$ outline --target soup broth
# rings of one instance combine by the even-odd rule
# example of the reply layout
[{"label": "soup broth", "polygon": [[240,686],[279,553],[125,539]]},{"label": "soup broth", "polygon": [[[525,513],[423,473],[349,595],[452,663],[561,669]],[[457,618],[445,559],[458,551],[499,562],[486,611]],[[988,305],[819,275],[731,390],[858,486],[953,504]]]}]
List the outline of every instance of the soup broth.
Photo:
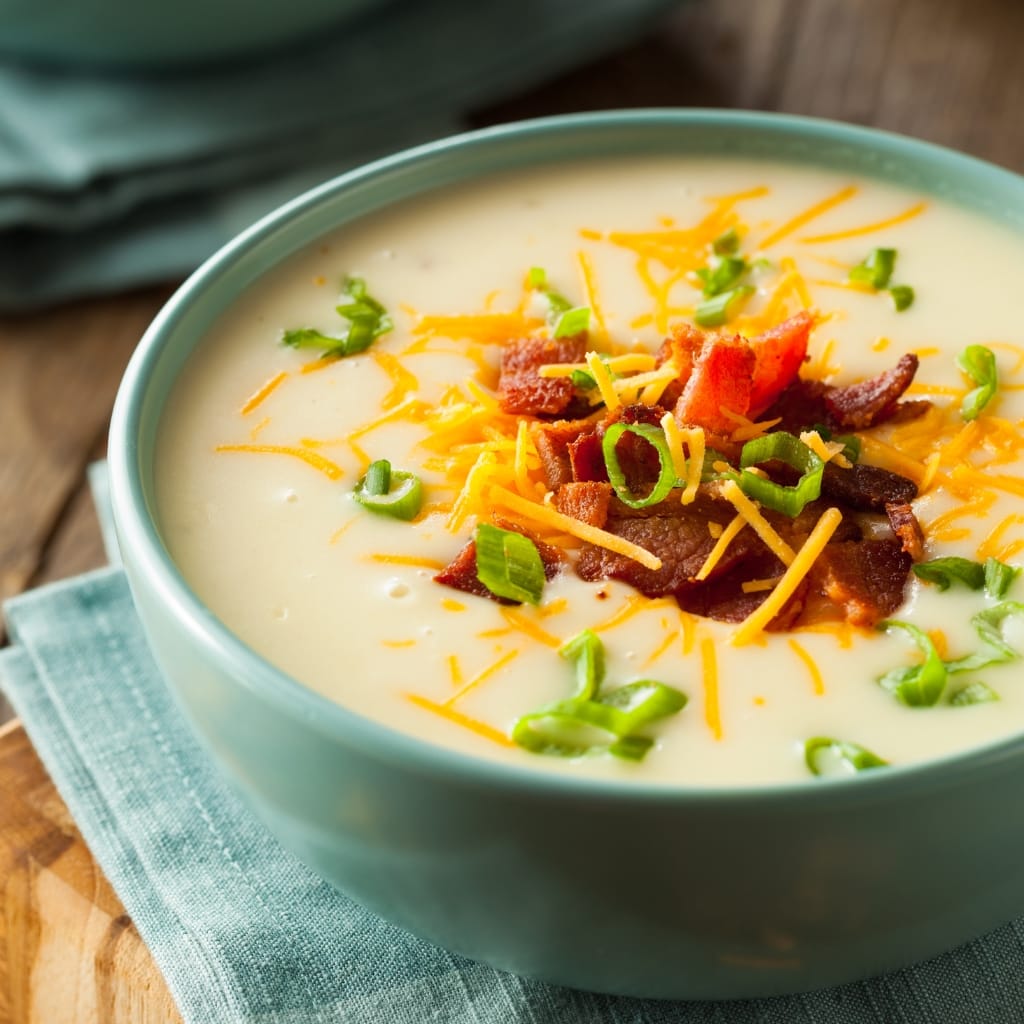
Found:
[{"label": "soup broth", "polygon": [[[1017,307],[1024,243],[1001,227],[927,196],[810,167],[669,157],[563,165],[513,174],[426,195],[345,226],[259,281],[224,314],[187,364],[164,413],[155,466],[159,523],[170,554],[197,595],[241,639],[292,677],[356,712],[433,743],[544,770],[708,787],[813,778],[810,764],[847,770],[933,758],[1009,735],[1024,726],[1014,568],[1023,549],[1024,331]],[[572,414],[598,424],[616,402],[672,412],[651,399],[669,378],[651,357],[678,326],[703,321],[708,332],[756,338],[807,309],[814,318],[799,376],[836,388],[892,370],[907,352],[919,360],[903,411],[850,433],[860,443],[837,454],[909,479],[918,494],[909,504],[925,538],[916,563],[954,557],[924,580],[909,572],[898,607],[869,621],[802,615],[785,629],[709,618],[669,596],[647,597],[626,579],[581,579],[573,568],[591,541],[564,528],[535,431],[560,417],[503,412],[499,364],[510,343],[527,336],[553,338],[567,309],[586,309],[585,357],[574,366]],[[483,521],[525,535],[562,560],[534,603],[501,603],[436,582]],[[609,695],[624,685],[653,679],[670,703],[636,728],[602,729],[597,719],[534,721],[557,738],[540,754],[515,740],[524,717],[571,699],[586,674],[565,644],[587,631],[599,640],[607,668],[587,706],[622,710]],[[423,505],[410,521],[372,513],[352,495],[370,465],[380,459],[422,481]],[[339,357],[322,354],[355,327],[353,277],[385,312],[391,326],[361,351]],[[726,410],[725,448],[774,432],[768,417]],[[729,451],[705,458],[705,489],[739,488],[740,467]],[[840,518],[881,539],[894,537],[885,515],[853,513],[844,505]],[[999,383],[986,402],[983,368],[960,354],[978,345],[994,358]],[[742,591],[771,599],[792,567],[783,564]],[[310,349],[281,344],[283,333],[303,328],[329,337]],[[757,527],[736,504],[737,533],[721,545],[723,558]],[[832,461],[841,445],[823,425],[811,443]],[[668,502],[681,503],[686,462],[672,478]],[[661,454],[694,456],[695,436],[682,448],[670,437]],[[611,749],[626,735],[643,742],[632,749]]]}]

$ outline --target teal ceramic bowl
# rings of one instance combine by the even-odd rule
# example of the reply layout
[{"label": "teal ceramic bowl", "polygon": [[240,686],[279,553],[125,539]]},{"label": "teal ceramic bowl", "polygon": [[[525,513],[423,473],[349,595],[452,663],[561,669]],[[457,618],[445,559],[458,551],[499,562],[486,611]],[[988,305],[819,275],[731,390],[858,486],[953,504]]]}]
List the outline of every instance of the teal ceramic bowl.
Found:
[{"label": "teal ceramic bowl", "polygon": [[264,219],[207,262],[173,297],[149,330],[130,364],[114,412],[109,456],[117,532],[139,612],[168,684],[225,775],[284,846],[367,907],[450,950],[516,973],[587,989],[659,997],[745,997],[807,990],[869,976],[939,953],[1024,911],[1024,818],[1016,813],[1024,777],[1024,736],[930,763],[844,779],[738,789],[667,788],[545,774],[473,760],[389,730],[339,707],[273,667],[231,634],[193,595],[164,550],[154,516],[153,445],[165,401],[184,363],[213,320],[263,274],[335,227],[401,199],[495,171],[622,152],[731,154],[818,163],[940,195],[1024,230],[1024,179],[956,153],[879,132],[799,118],[702,111],[640,111],[567,117],[517,124],[458,137],[394,156],[331,181]]}]

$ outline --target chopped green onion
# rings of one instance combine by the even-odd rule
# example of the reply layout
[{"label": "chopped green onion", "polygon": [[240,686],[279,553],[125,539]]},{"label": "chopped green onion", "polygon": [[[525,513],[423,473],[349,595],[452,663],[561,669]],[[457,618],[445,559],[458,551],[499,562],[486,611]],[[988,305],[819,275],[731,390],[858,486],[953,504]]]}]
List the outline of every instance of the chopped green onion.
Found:
[{"label": "chopped green onion", "polygon": [[816,737],[806,741],[804,748],[805,761],[812,774],[819,776],[826,776],[866,770],[887,766],[889,762],[856,743],[825,737]]},{"label": "chopped green onion", "polygon": [[863,262],[854,267],[849,271],[848,280],[852,282],[867,285],[876,290],[883,290],[888,284],[894,269],[897,253],[895,249],[883,248],[874,248]]},{"label": "chopped green onion", "polygon": [[590,307],[573,307],[562,312],[555,323],[553,333],[554,338],[572,337],[588,330],[590,319]]},{"label": "chopped green onion", "polygon": [[371,512],[407,521],[413,519],[419,512],[423,501],[422,483],[415,474],[393,470],[388,460],[377,460],[369,466],[366,474],[359,480],[353,493],[354,499]]},{"label": "chopped green onion", "polygon": [[906,632],[925,656],[921,664],[892,670],[878,679],[879,684],[904,704],[910,707],[933,706],[940,699],[947,680],[947,667],[939,655],[934,644],[927,634],[912,624],[895,620],[884,620],[878,627],[888,632],[898,629]]},{"label": "chopped green onion", "polygon": [[531,289],[543,289],[547,282],[547,275],[545,269],[541,267],[531,267],[528,273],[528,284]]},{"label": "chopped green onion", "polygon": [[951,556],[913,565],[913,572],[921,579],[937,585],[941,591],[947,590],[953,582],[959,582],[976,591],[983,588],[990,597],[1002,599],[1014,581],[1020,574],[1020,568],[1010,566],[992,557],[988,558],[984,564],[960,557]]},{"label": "chopped green onion", "polygon": [[475,537],[477,578],[494,595],[514,601],[539,604],[545,581],[544,565],[535,544],[522,534],[481,522],[476,528]]},{"label": "chopped green onion", "polygon": [[550,704],[517,720],[512,729],[512,740],[530,752],[565,757],[575,757],[602,751],[627,760],[642,760],[655,741],[641,734],[639,730],[682,709],[687,701],[686,696],[676,689],[651,680],[639,680],[600,694],[605,672],[603,644],[597,635],[587,629],[559,649],[560,655],[576,665],[576,691],[571,698]]},{"label": "chopped green onion", "polygon": [[[675,474],[672,457],[663,431],[658,427],[648,424],[629,424],[618,422],[608,427],[602,439],[602,453],[610,482],[618,498],[632,508],[645,508],[664,500],[678,482]],[[650,492],[644,497],[636,497],[630,489],[619,461],[616,448],[619,441],[625,433],[631,433],[649,443],[655,450],[658,456],[660,467],[658,478]]]},{"label": "chopped green onion", "polygon": [[698,269],[696,273],[703,286],[703,296],[708,299],[727,291],[739,282],[749,269],[747,261],[741,257],[731,256],[724,256],[714,261],[711,267]]},{"label": "chopped green onion", "polygon": [[953,706],[968,706],[977,704],[994,702],[1000,699],[997,693],[982,681],[976,681],[967,684],[952,693],[949,699],[949,704]]},{"label": "chopped green onion", "polygon": [[748,298],[754,293],[755,289],[748,285],[742,285],[716,295],[712,298],[707,299],[698,305],[695,312],[694,319],[697,325],[707,328],[719,327],[728,322],[739,310]]},{"label": "chopped green onion", "polygon": [[1003,626],[1008,617],[1024,614],[1024,603],[1007,600],[973,615],[971,622],[982,642],[982,650],[950,663],[947,668],[952,672],[973,670],[1011,661],[1020,657],[1020,652],[1006,641],[1003,635]]},{"label": "chopped green onion", "polygon": [[712,243],[712,249],[715,254],[723,256],[729,255],[733,255],[738,251],[741,239],[737,230],[735,227],[731,227],[718,236]]},{"label": "chopped green onion", "polygon": [[888,289],[896,311],[900,312],[904,311],[913,304],[915,297],[914,289],[910,286],[906,285],[894,285]]},{"label": "chopped green onion", "polygon": [[970,345],[957,356],[956,362],[961,371],[973,381],[977,386],[966,395],[961,404],[961,414],[963,419],[969,421],[976,419],[994,396],[998,385],[998,376],[994,352],[982,345]]},{"label": "chopped green onion", "polygon": [[349,356],[363,351],[369,347],[375,339],[393,329],[393,322],[382,304],[368,294],[364,279],[349,276],[343,284],[342,298],[349,300],[337,306],[336,312],[350,323],[344,333],[332,334],[309,328],[286,330],[282,337],[282,343],[297,349],[318,349],[326,356]]},{"label": "chopped green onion", "polygon": [[559,648],[559,655],[574,664],[576,669],[577,688],[572,697],[589,700],[595,697],[605,677],[604,649],[600,638],[590,630],[585,630]]},{"label": "chopped green onion", "polygon": [[986,593],[993,598],[1002,599],[1021,572],[1021,568],[1010,566],[990,556],[984,564],[984,585]]},{"label": "chopped green onion", "polygon": [[[760,502],[763,506],[791,517],[798,515],[808,503],[820,497],[824,463],[810,448],[793,435],[782,430],[746,442],[741,452],[740,466],[742,471],[738,479],[739,486],[746,495]],[[773,460],[781,461],[803,473],[797,483],[791,486],[780,485],[750,472],[748,467]]]},{"label": "chopped green onion", "polygon": [[388,460],[382,459],[370,464],[364,478],[364,487],[366,494],[374,497],[388,494],[391,482],[391,465]]},{"label": "chopped green onion", "polygon": [[940,591],[945,591],[955,582],[961,583],[973,590],[978,590],[984,585],[986,572],[980,563],[964,558],[952,556],[915,564],[912,568],[915,575],[924,581],[936,584]]},{"label": "chopped green onion", "polygon": [[597,387],[597,383],[593,376],[588,372],[583,370],[572,370],[570,377],[571,382],[576,389],[583,391],[590,391]]}]

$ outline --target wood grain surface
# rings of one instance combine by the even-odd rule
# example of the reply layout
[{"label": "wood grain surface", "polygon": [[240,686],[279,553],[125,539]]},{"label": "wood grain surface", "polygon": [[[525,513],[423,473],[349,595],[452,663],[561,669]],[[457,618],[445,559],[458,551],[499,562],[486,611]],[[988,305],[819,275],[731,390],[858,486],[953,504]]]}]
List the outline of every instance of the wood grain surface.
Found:
[{"label": "wood grain surface", "polygon": [[[531,92],[472,115],[473,125],[576,110],[638,106],[746,107],[836,118],[913,134],[1024,171],[1024,4],[1018,0],[691,0],[655,26],[647,38]],[[36,315],[0,319],[0,597],[102,564],[102,549],[83,471],[101,453],[115,388],[135,342],[169,292],[168,285],[75,303]],[[121,1024],[169,1024],[180,1019],[147,950],[86,848],[21,729],[14,723],[0,729],[0,1024]]]}]

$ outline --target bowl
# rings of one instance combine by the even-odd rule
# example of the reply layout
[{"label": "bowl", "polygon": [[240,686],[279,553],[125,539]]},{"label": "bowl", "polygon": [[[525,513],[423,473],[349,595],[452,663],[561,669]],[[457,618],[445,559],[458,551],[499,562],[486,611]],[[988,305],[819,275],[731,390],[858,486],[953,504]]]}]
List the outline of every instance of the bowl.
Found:
[{"label": "bowl", "polygon": [[166,681],[225,776],[284,846],[369,909],[450,950],[518,974],[602,992],[693,999],[760,996],[807,990],[866,977],[939,953],[1024,911],[1024,821],[1014,811],[1024,774],[1024,736],[933,761],[844,779],[745,788],[707,789],[576,778],[478,761],[389,730],[336,705],[270,665],[229,632],[193,594],[165,552],[154,518],[154,442],[163,406],[186,359],[217,316],[260,276],[331,229],[404,198],[488,174],[563,160],[632,152],[726,154],[818,163],[939,195],[1024,231],[1024,179],[960,154],[886,133],[810,119],[731,112],[659,110],[580,115],[520,123],[464,135],[390,157],[335,179],[272,213],[215,255],[184,284],[151,325],[127,369],[113,415],[109,457],[116,528],[137,608]]}]

